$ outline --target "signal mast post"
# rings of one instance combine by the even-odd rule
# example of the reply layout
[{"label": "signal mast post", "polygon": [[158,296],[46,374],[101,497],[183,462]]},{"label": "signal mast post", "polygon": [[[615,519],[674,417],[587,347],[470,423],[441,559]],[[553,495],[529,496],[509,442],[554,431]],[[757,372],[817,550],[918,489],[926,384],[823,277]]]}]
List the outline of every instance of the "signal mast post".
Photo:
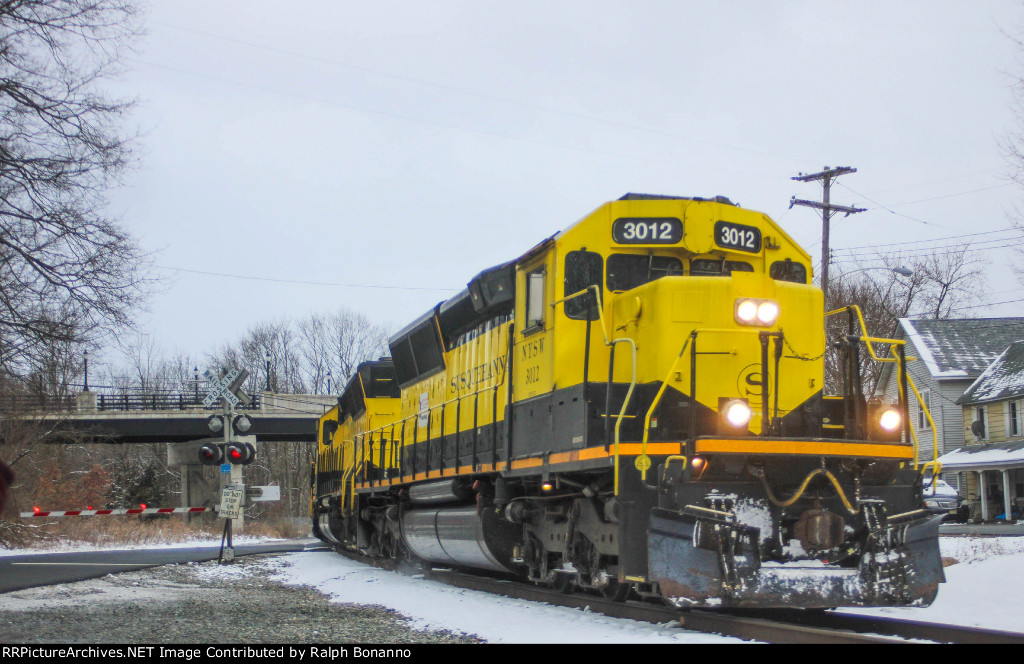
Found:
[{"label": "signal mast post", "polygon": [[234,558],[232,535],[235,530],[241,532],[244,525],[243,505],[245,497],[245,490],[242,466],[253,462],[256,456],[255,436],[243,435],[251,429],[251,422],[245,414],[236,415],[235,408],[238,404],[250,405],[250,399],[240,387],[249,374],[246,370],[234,369],[219,377],[209,371],[205,372],[211,388],[204,401],[204,405],[208,407],[221,400],[223,406],[223,414],[211,416],[207,422],[213,434],[223,431],[223,443],[204,445],[199,452],[201,461],[207,465],[220,464],[220,516],[226,520],[219,561],[230,561]]}]

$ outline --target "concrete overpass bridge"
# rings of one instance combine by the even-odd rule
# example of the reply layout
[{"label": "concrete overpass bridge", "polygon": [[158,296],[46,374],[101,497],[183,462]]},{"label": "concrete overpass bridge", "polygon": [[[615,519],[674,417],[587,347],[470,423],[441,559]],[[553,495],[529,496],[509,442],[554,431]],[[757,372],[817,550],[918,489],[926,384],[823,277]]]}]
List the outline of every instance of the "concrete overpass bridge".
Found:
[{"label": "concrete overpass bridge", "polygon": [[[227,477],[213,483],[204,474],[204,466],[199,464],[198,450],[205,442],[223,442],[223,433],[213,433],[208,424],[209,418],[225,413],[220,400],[213,406],[206,406],[200,393],[101,391],[85,391],[65,397],[35,397],[0,395],[0,417],[25,420],[46,433],[45,442],[115,444],[167,443],[168,466],[181,467],[181,507],[201,506],[214,504]],[[317,422],[323,414],[337,403],[337,395],[285,394],[263,392],[253,396],[251,406],[235,408],[234,413],[247,415],[252,428],[243,435],[233,435],[236,441],[254,443],[304,443],[317,441]],[[241,468],[233,467],[231,473],[232,483],[241,483]],[[241,520],[236,520],[236,528],[241,528]]]}]

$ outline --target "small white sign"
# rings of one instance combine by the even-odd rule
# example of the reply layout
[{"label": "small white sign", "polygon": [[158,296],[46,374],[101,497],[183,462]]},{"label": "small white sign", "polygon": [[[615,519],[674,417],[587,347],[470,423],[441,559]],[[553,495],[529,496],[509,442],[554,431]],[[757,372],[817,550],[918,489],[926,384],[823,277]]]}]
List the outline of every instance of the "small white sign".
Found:
[{"label": "small white sign", "polygon": [[419,396],[418,426],[425,427],[429,424],[429,394],[426,392],[422,392]]},{"label": "small white sign", "polygon": [[267,486],[251,486],[246,488],[246,492],[248,499],[254,502],[267,501],[280,501],[280,485],[269,485]]},{"label": "small white sign", "polygon": [[223,488],[219,514],[221,518],[225,518],[236,519],[240,517],[242,512],[242,503],[245,493],[244,487],[232,486],[228,486]]}]

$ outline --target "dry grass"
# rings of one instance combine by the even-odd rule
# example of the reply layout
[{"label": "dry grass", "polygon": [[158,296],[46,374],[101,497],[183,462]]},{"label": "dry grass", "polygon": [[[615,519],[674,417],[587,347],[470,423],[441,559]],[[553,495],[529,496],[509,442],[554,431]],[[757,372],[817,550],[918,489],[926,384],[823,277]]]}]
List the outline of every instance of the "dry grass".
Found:
[{"label": "dry grass", "polygon": [[[219,539],[223,531],[223,521],[211,515],[194,516],[191,523],[187,522],[184,515],[153,516],[112,516],[66,517],[43,520],[21,519],[0,522],[0,548],[15,549],[33,549],[87,546],[141,545]],[[290,539],[309,535],[309,529],[290,519],[246,520],[243,535]]]}]

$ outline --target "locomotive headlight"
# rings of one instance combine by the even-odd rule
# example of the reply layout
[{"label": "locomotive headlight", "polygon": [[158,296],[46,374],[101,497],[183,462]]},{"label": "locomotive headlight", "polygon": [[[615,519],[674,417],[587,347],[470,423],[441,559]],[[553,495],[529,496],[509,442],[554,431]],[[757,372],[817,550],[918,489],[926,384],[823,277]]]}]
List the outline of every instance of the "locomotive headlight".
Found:
[{"label": "locomotive headlight", "polygon": [[744,325],[765,326],[774,325],[778,319],[780,308],[778,304],[771,300],[766,300],[746,298],[736,300],[735,307],[735,318],[737,322]]},{"label": "locomotive headlight", "polygon": [[736,305],[736,318],[743,323],[749,324],[753,322],[757,316],[758,306],[756,302],[748,299],[739,300]]},{"label": "locomotive headlight", "polygon": [[777,303],[772,301],[762,301],[757,308],[757,318],[759,322],[765,325],[771,325],[775,323],[778,318],[779,312],[779,307]]},{"label": "locomotive headlight", "polygon": [[752,415],[752,411],[748,405],[742,401],[731,401],[725,405],[725,415],[727,420],[731,426],[739,428],[746,427],[750,420]]},{"label": "locomotive headlight", "polygon": [[881,415],[879,419],[879,426],[884,430],[888,432],[893,432],[898,430],[901,426],[901,421],[902,419],[899,411],[894,408],[887,408]]}]

